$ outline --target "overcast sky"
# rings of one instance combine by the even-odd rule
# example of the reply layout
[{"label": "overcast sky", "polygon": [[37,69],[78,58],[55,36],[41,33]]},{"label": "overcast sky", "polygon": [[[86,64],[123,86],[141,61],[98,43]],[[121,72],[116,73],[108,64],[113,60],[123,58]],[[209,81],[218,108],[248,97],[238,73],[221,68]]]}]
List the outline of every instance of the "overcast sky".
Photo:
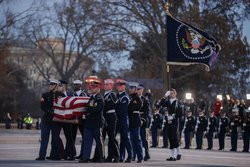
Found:
[{"label": "overcast sky", "polygon": [[[28,8],[29,8],[29,7],[32,3],[34,0],[8,0],[3,0],[3,4],[1,4],[0,9],[0,13],[6,9],[6,7],[12,8],[10,9],[14,12],[19,12],[23,11]],[[249,19],[245,21],[243,25],[243,35],[247,37],[248,42],[250,43],[250,21]],[[49,2],[53,3],[57,1],[61,1],[59,0],[49,0],[51,1],[46,0]],[[36,2],[40,0],[35,0],[36,1]]]},{"label": "overcast sky", "polygon": [[[10,8],[12,12],[21,12],[25,10],[26,9],[28,9],[33,2],[39,3],[39,1],[45,1],[43,0],[3,0],[3,3],[1,3],[0,10],[0,16],[3,17],[3,15],[2,13],[8,8]],[[125,68],[126,69],[131,67],[132,63],[127,61],[129,60],[117,60],[111,64],[112,67],[110,68],[114,68],[116,69],[117,67],[123,69]],[[249,43],[250,43],[250,21],[248,18],[243,24],[243,36],[246,36]],[[57,1],[61,1],[59,0],[48,0],[46,1],[51,3],[51,4]]]}]

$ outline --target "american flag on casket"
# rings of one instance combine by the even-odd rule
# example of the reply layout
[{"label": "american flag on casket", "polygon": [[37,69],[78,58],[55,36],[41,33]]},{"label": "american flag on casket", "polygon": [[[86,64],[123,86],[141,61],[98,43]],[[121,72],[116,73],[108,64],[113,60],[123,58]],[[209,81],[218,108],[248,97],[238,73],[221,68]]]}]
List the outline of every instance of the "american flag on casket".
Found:
[{"label": "american flag on casket", "polygon": [[84,114],[87,108],[87,104],[89,100],[89,97],[63,97],[55,100],[53,105],[54,107],[54,118],[62,120],[66,119],[67,120],[74,119],[78,117],[82,117]]}]

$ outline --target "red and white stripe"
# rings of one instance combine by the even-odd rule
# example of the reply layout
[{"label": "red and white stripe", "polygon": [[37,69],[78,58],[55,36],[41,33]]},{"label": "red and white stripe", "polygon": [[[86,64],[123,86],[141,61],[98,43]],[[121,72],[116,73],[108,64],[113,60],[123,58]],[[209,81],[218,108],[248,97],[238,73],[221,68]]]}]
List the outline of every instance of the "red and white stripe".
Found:
[{"label": "red and white stripe", "polygon": [[60,119],[71,119],[75,117],[82,117],[87,108],[87,104],[89,100],[89,97],[64,97],[55,100],[53,105],[54,107],[54,116]]}]

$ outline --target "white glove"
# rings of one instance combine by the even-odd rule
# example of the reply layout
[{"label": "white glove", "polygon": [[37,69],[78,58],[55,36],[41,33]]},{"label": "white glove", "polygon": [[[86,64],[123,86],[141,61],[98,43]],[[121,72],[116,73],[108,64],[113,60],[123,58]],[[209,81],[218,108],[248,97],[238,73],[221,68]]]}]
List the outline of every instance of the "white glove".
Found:
[{"label": "white glove", "polygon": [[167,91],[164,96],[167,97],[170,95],[170,91]]},{"label": "white glove", "polygon": [[85,114],[84,116],[83,114],[82,119],[85,120],[86,118]]},{"label": "white glove", "polygon": [[168,116],[168,121],[172,121],[173,120],[173,116]]}]

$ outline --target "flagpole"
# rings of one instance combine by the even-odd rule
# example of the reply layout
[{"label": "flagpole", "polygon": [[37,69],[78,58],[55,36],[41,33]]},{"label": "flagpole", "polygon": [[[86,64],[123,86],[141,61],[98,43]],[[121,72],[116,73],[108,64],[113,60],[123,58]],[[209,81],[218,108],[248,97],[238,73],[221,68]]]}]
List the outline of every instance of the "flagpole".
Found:
[{"label": "flagpole", "polygon": [[[171,85],[170,80],[170,65],[167,64],[167,60],[168,62],[167,57],[166,55],[166,73],[167,71],[166,75],[167,85],[167,90],[170,90],[170,83]],[[164,4],[165,12],[168,16],[168,13],[170,16],[169,7],[170,6],[168,2],[166,2],[165,6]],[[167,50],[166,54],[169,54],[167,53],[168,51],[168,47],[166,47],[167,49],[165,50]],[[166,17],[166,24],[167,26],[167,15]],[[166,26],[166,30],[168,27]],[[168,44],[168,39],[167,42]],[[167,34],[167,31],[166,32]],[[168,34],[167,35],[168,37]]]}]

